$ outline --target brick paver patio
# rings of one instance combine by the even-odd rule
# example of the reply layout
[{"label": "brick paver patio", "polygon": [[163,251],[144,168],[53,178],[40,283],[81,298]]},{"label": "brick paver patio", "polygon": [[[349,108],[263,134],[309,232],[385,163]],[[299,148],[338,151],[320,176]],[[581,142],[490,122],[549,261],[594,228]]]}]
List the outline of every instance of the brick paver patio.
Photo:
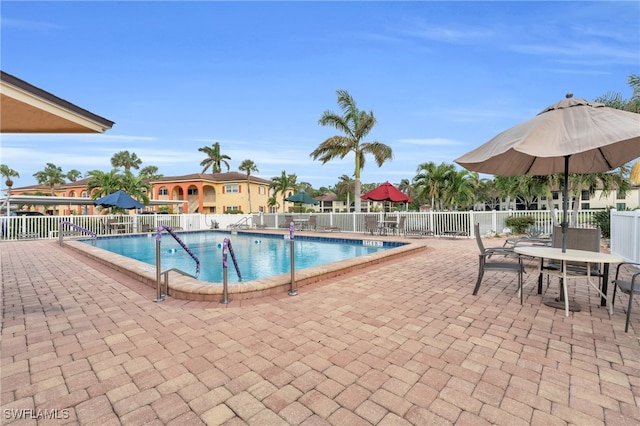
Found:
[{"label": "brick paver patio", "polygon": [[487,272],[478,296],[471,295],[477,272],[477,251],[474,241],[426,238],[429,250],[421,255],[388,262],[299,289],[299,296],[280,295],[222,305],[215,302],[189,302],[170,298],[154,304],[155,290],[48,241],[0,242],[2,286],[1,386],[2,424],[161,425],[238,424],[261,425],[429,425],[433,424],[514,425],[625,425],[640,424],[640,308],[633,317],[630,333],[624,333],[626,295],[619,297],[612,318],[588,285],[570,285],[571,295],[584,309],[569,316],[542,304],[532,285],[526,288],[523,307],[516,296],[514,274]]}]

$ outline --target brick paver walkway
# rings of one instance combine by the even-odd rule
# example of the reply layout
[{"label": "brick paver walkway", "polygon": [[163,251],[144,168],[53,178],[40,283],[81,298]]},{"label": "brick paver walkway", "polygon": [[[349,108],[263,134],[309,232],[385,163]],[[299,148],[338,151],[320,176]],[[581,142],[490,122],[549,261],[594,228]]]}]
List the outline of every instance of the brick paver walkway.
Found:
[{"label": "brick paver walkway", "polygon": [[430,250],[418,257],[400,259],[299,289],[298,297],[284,295],[226,305],[170,299],[154,304],[155,290],[47,241],[0,243],[2,290],[1,390],[2,424],[160,425],[237,424],[262,425],[414,425],[441,424],[628,425],[640,423],[640,324],[638,308],[629,333],[624,333],[625,296],[619,298],[612,318],[586,285],[570,285],[571,295],[584,309],[565,318],[564,312],[545,307],[531,285],[525,291],[525,305],[518,304],[514,274],[488,272],[477,298],[471,295],[477,272],[476,244],[468,239],[444,240],[425,238]]}]

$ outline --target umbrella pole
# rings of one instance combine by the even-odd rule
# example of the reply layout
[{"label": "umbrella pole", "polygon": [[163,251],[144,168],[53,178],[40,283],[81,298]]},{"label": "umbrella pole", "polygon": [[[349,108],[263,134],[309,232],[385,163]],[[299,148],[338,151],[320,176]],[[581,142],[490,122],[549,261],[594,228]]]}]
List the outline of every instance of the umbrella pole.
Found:
[{"label": "umbrella pole", "polygon": [[564,155],[564,170],[563,193],[563,216],[561,224],[562,230],[562,252],[565,253],[566,251],[568,227],[567,214],[568,216],[568,196],[569,174],[569,155]]}]

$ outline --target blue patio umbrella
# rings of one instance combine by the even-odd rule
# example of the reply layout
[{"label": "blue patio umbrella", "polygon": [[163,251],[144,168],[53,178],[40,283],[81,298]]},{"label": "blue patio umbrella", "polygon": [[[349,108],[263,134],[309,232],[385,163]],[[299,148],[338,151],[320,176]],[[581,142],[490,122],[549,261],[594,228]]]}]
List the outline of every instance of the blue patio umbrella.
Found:
[{"label": "blue patio umbrella", "polygon": [[124,191],[120,190],[105,196],[94,201],[94,205],[98,206],[107,207],[116,207],[124,209],[139,209],[145,206],[139,202]]}]

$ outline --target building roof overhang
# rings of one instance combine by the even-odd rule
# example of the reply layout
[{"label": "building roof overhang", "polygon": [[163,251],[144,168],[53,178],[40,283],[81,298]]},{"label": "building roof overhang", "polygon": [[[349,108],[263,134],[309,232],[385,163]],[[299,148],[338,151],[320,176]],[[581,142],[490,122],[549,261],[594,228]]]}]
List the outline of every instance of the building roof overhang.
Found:
[{"label": "building roof overhang", "polygon": [[0,133],[103,133],[113,127],[113,122],[88,111],[5,72],[0,70]]}]

